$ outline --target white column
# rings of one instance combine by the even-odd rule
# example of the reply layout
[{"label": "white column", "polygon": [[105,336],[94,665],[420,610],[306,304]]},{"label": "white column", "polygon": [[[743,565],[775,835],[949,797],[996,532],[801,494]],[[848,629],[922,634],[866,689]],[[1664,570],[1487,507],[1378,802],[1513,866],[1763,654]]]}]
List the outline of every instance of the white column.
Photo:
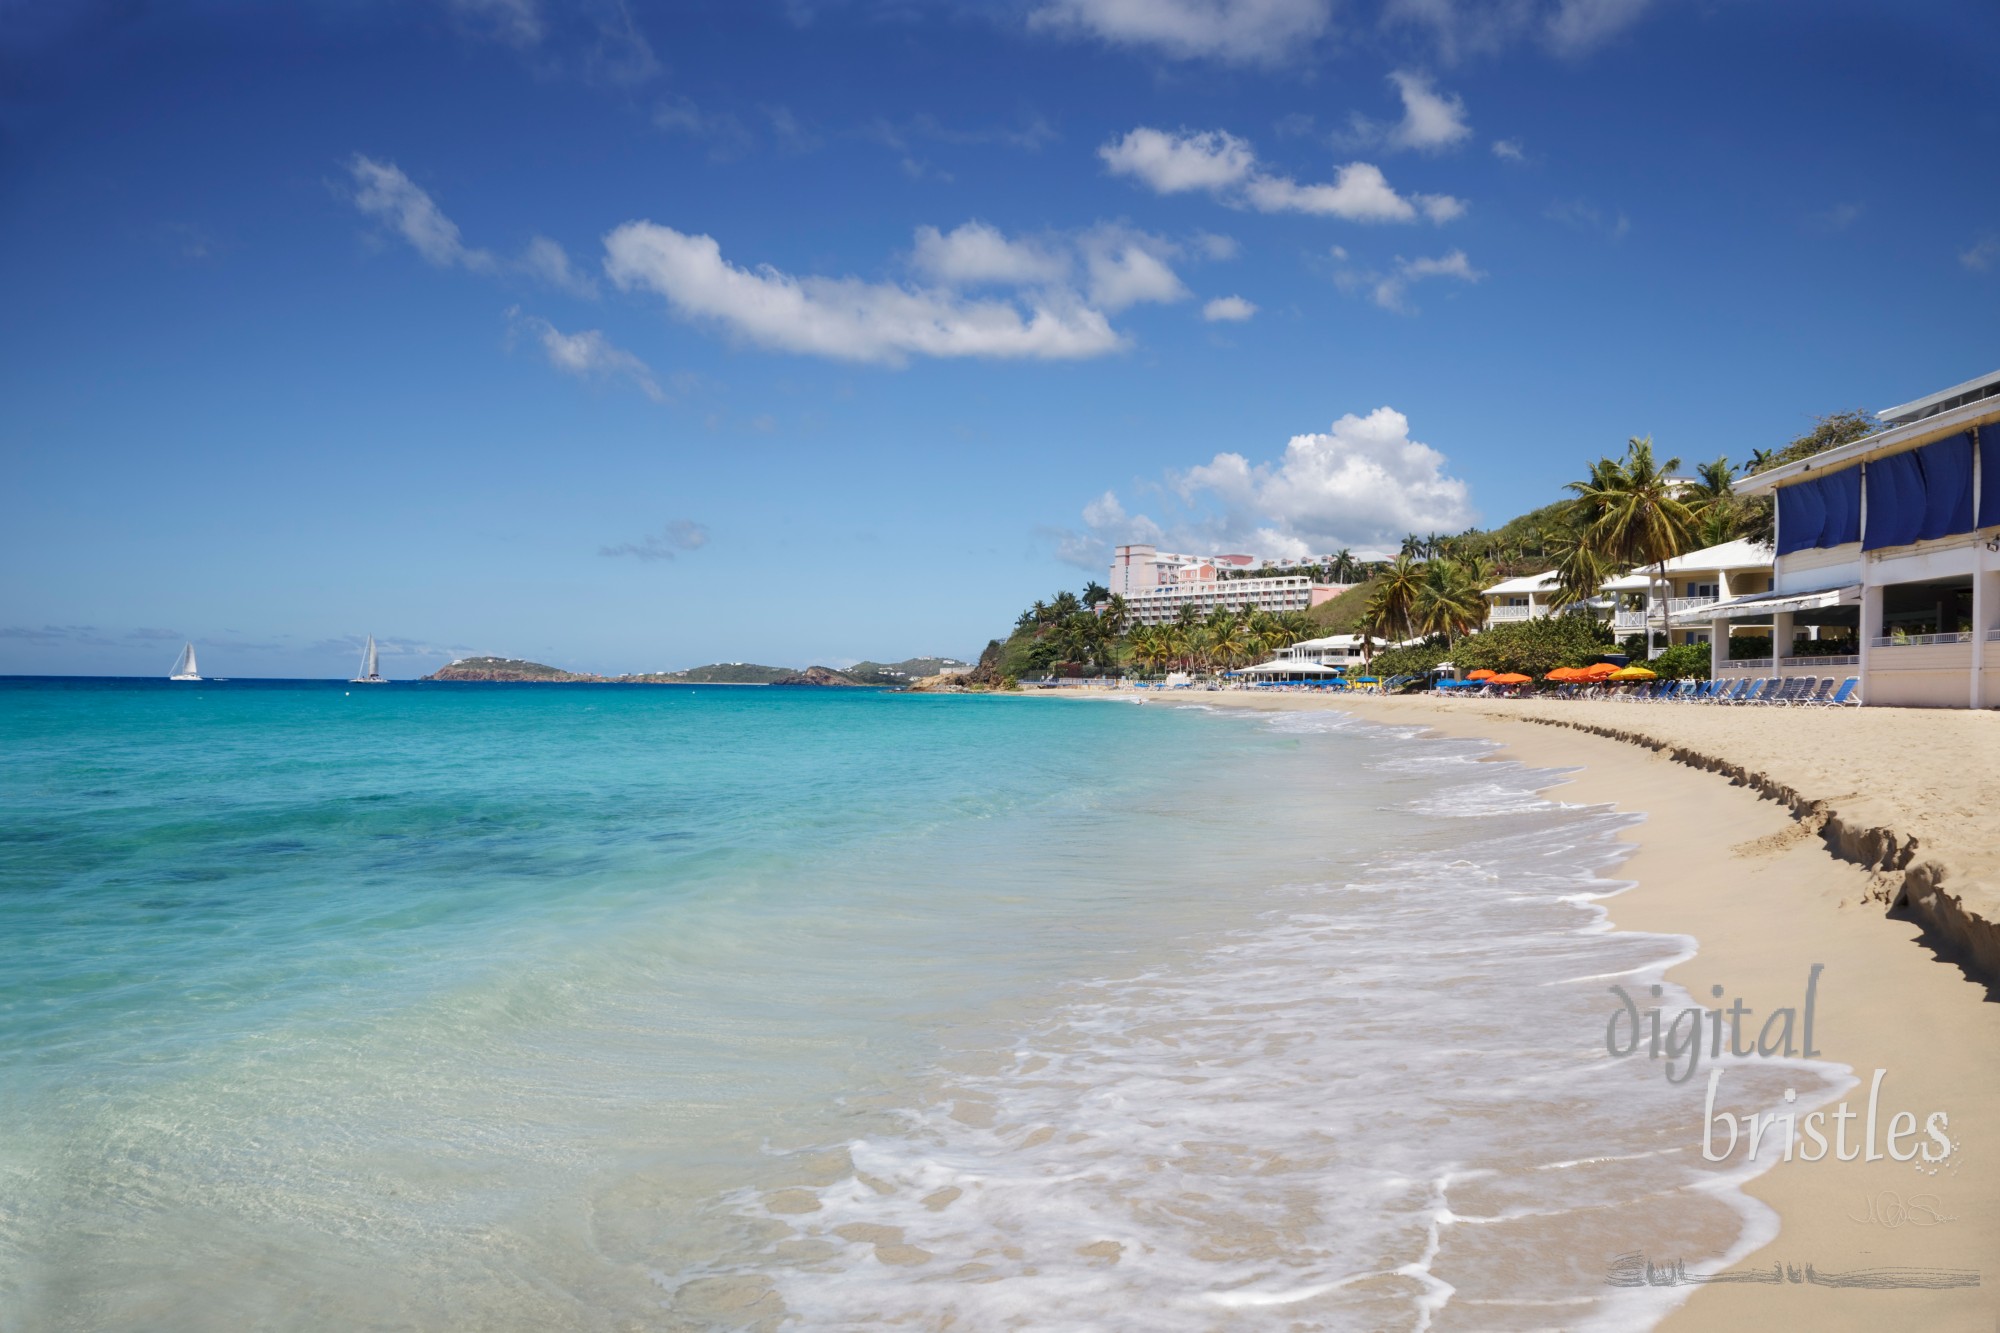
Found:
[{"label": "white column", "polygon": [[1869,674],[1873,638],[1881,633],[1883,590],[1881,585],[1867,582],[1868,564],[1864,558],[1859,624],[1860,628],[1858,641],[1860,686],[1864,703],[1872,694],[1872,684]]},{"label": "white column", "polygon": [[1971,648],[1971,677],[1969,685],[1969,706],[1974,709],[1985,708],[1984,672],[1986,656],[1986,636],[1992,606],[1991,587],[1992,576],[1987,569],[1989,556],[1982,542],[1974,546],[1975,562],[1972,589],[1972,615],[1973,637]]},{"label": "white column", "polygon": [[1727,650],[1730,622],[1722,619],[1711,620],[1711,677],[1721,675],[1728,662],[1728,654]]},{"label": "white column", "polygon": [[1794,630],[1794,613],[1787,611],[1773,613],[1772,641],[1773,661],[1773,674],[1780,674],[1782,669],[1782,658],[1789,653]]}]

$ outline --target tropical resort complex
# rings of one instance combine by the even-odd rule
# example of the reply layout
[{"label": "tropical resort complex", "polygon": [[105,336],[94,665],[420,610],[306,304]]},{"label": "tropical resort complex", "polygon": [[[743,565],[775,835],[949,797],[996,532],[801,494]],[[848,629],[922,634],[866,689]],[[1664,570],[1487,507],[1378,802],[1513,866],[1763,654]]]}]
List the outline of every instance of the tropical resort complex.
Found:
[{"label": "tropical resort complex", "polygon": [[1116,547],[1108,584],[1038,604],[981,661],[988,679],[1078,680],[1130,675],[1245,685],[1336,685],[1359,678],[1414,687],[1472,679],[1574,692],[1638,681],[1673,681],[1628,695],[1737,702],[1804,701],[1935,707],[2000,707],[2000,657],[1988,663],[2000,625],[2000,371],[1878,413],[1848,412],[1821,418],[1815,430],[1736,469],[1721,457],[1679,476],[1680,459],[1656,460],[1650,439],[1632,439],[1622,458],[1602,458],[1555,503],[1494,530],[1405,540],[1396,559],[1355,560],[1350,553],[1280,562],[1243,555],[1180,555],[1139,544]]}]

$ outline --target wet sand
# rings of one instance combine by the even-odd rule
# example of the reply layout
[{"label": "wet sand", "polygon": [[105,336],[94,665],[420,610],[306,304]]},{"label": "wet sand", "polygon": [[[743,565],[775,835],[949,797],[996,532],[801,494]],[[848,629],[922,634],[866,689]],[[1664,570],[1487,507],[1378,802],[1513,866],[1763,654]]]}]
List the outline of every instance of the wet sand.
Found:
[{"label": "wet sand", "polygon": [[[1842,714],[1638,704],[1431,700],[1199,691],[1147,700],[1264,709],[1340,709],[1375,721],[1501,742],[1496,758],[1577,771],[1547,794],[1566,803],[1608,802],[1646,816],[1630,835],[1637,848],[1620,872],[1639,886],[1607,903],[1615,927],[1695,936],[1700,951],[1668,976],[1699,998],[1718,985],[1759,1014],[1800,1003],[1813,965],[1820,964],[1814,1040],[1824,1057],[1851,1066],[1859,1083],[1844,1099],[1856,1114],[1848,1143],[1861,1139],[1874,1071],[1881,1070],[1878,1143],[1896,1112],[1911,1112],[1920,1140],[1930,1113],[1944,1111],[1955,1150],[1944,1163],[1822,1159],[1779,1162],[1747,1187],[1780,1215],[1778,1238],[1733,1271],[1783,1269],[1784,1282],[1706,1284],[1663,1326],[1671,1329],[1886,1328],[1992,1331],[2000,1322],[2000,1013],[1967,949],[1926,929],[1907,906],[1891,912],[1912,866],[1935,864],[1943,886],[1973,900],[1995,876],[2000,817],[1978,773],[2000,762],[2000,719],[1991,715],[1879,709]],[[1881,1270],[1979,1270],[1983,1286],[1937,1290],[1828,1285],[1806,1279],[1807,1266],[1821,1276]],[[1892,848],[1886,868],[1841,857],[1844,828],[1880,827],[1915,837],[1916,853]],[[1680,762],[1655,745],[1677,745],[1781,781],[1776,800],[1741,778]],[[1698,1136],[1704,1092],[1689,1089],[1689,1129]],[[1649,1255],[1706,1274],[1703,1255]],[[1619,731],[1624,740],[1574,729],[1576,724]]]}]

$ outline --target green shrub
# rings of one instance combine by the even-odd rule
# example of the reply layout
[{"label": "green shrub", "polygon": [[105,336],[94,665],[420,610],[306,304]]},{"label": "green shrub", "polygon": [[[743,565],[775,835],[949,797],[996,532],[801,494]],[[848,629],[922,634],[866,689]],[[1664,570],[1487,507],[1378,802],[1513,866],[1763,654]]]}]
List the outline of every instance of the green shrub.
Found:
[{"label": "green shrub", "polygon": [[1708,644],[1684,644],[1668,647],[1646,665],[1662,678],[1671,679],[1708,679],[1711,673],[1711,650]]},{"label": "green shrub", "polygon": [[1504,623],[1459,641],[1450,658],[1464,672],[1480,669],[1540,676],[1557,667],[1585,665],[1612,650],[1613,640],[1608,628],[1589,615],[1558,615],[1524,621]]},{"label": "green shrub", "polygon": [[1733,635],[1729,638],[1728,649],[1728,660],[1740,660],[1768,658],[1772,656],[1772,638],[1768,635]]}]

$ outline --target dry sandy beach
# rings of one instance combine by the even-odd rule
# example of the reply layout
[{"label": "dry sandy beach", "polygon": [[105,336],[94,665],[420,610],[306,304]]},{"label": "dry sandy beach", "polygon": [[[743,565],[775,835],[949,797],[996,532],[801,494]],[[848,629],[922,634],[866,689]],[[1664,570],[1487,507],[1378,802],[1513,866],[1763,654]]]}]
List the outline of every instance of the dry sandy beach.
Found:
[{"label": "dry sandy beach", "polygon": [[[1880,1121],[1909,1110],[1920,1128],[1933,1111],[1946,1111],[1954,1153],[1939,1167],[1888,1158],[1780,1162],[1748,1187],[1780,1214],[1780,1235],[1738,1268],[1770,1271],[1775,1263],[1829,1275],[1884,1268],[1981,1271],[1979,1288],[1883,1290],[1792,1282],[1702,1286],[1665,1326],[1678,1329],[1905,1328],[1994,1331],[2000,1320],[2000,1007],[1986,983],[2000,978],[1986,940],[1945,937],[1959,917],[1992,919],[1993,883],[2000,878],[2000,814],[1988,796],[2000,774],[2000,718],[1991,714],[1890,709],[1831,711],[1720,709],[1639,703],[1479,700],[1198,692],[1174,700],[1259,709],[1338,709],[1390,724],[1501,742],[1494,758],[1576,771],[1547,794],[1566,803],[1608,803],[1646,816],[1630,835],[1637,849],[1621,871],[1639,886],[1608,903],[1616,927],[1693,935],[1700,951],[1669,976],[1699,998],[1718,986],[1761,1012],[1798,1003],[1813,965],[1820,965],[1814,1040],[1825,1058],[1851,1066],[1858,1085],[1846,1095],[1859,1139],[1875,1070],[1881,1070]],[[1943,890],[1927,914],[1946,926],[1928,931],[1908,905],[1889,911],[1907,890],[1910,899]],[[1702,1094],[1690,1091],[1690,1142],[1699,1139]]]}]

